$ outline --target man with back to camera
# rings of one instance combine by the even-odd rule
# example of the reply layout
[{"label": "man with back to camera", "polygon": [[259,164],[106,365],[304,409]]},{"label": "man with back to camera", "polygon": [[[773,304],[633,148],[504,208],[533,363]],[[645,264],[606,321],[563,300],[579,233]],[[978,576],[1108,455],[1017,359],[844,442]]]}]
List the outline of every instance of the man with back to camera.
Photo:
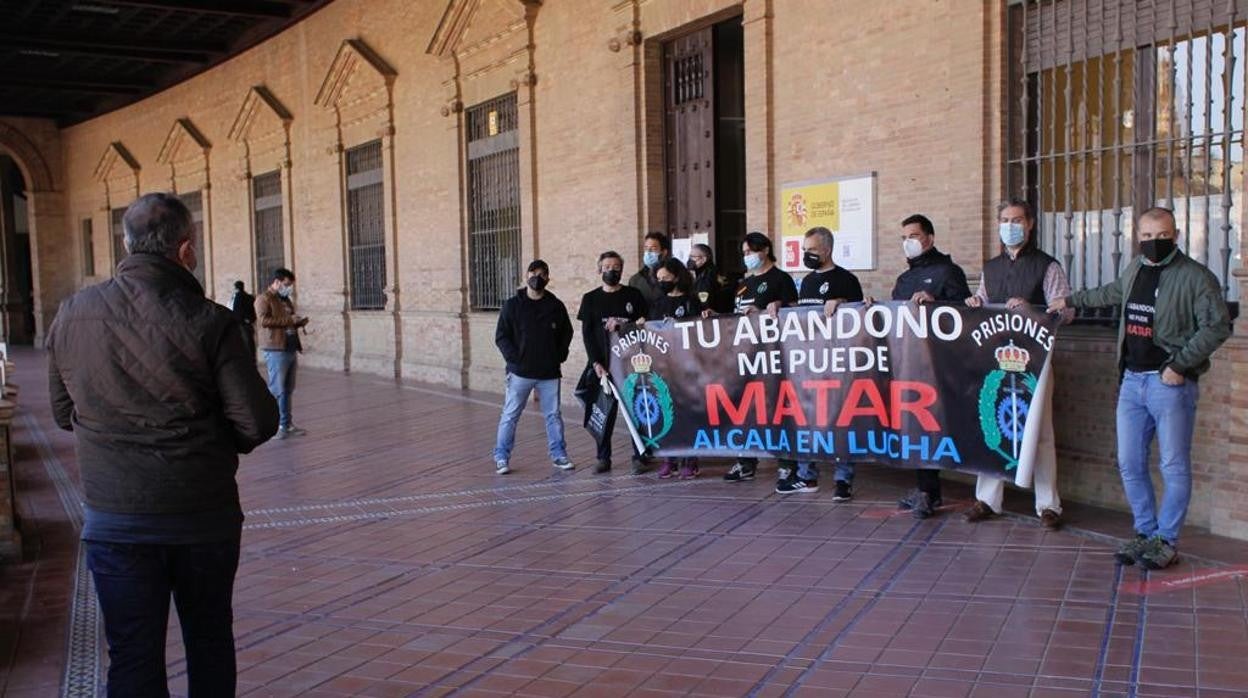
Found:
[{"label": "man with back to camera", "polygon": [[[971,294],[964,271],[949,256],[936,248],[934,226],[925,215],[914,214],[901,221],[902,250],[907,260],[908,268],[897,279],[890,298],[895,301],[907,301],[918,304],[939,303],[964,303]],[[902,510],[910,510],[915,518],[928,518],[943,504],[941,490],[940,471],[936,469],[916,469],[916,488],[898,503]]]},{"label": "man with back to camera", "polygon": [[[1232,334],[1229,313],[1216,276],[1203,265],[1184,254],[1176,245],[1179,233],[1172,211],[1157,206],[1141,214],[1136,226],[1141,252],[1116,280],[1098,288],[1079,291],[1051,302],[1048,310],[1055,312],[1072,307],[1121,306],[1118,334],[1118,368],[1121,382],[1116,414],[1118,461],[1123,487],[1133,514],[1136,537],[1120,547],[1114,557],[1122,564],[1161,569],[1176,563],[1178,539],[1191,497],[1191,449],[1199,391],[1198,380],[1210,367],[1210,356]],[[1149,450],[1156,434],[1165,491],[1158,511],[1149,466]]]},{"label": "man with back to camera", "polygon": [[256,349],[256,338],[255,323],[256,317],[254,305],[255,298],[250,294],[246,293],[243,281],[237,279],[234,283],[235,290],[231,300],[231,310],[243,329],[244,335],[247,340],[251,356],[255,357]]},{"label": "man with back to camera", "polygon": [[512,472],[509,463],[515,439],[516,424],[532,391],[537,390],[544,417],[549,452],[554,468],[571,471],[575,467],[567,455],[560,404],[561,364],[567,360],[573,331],[565,304],[547,289],[550,277],[549,266],[538,258],[528,265],[526,285],[504,303],[497,323],[495,341],[506,362],[506,392],[493,455],[497,474],[503,475]]},{"label": "man with back to camera", "polygon": [[110,657],[107,690],[110,697],[168,696],[165,651],[170,595],[175,600],[186,652],[190,696],[234,696],[237,674],[232,629],[232,590],[239,559],[243,517],[235,477],[239,457],[269,439],[278,429],[278,410],[247,351],[241,328],[228,309],[208,300],[192,272],[197,263],[191,214],[176,196],[155,192],[138,198],[123,215],[124,242],[128,256],[119,263],[113,280],[84,289],[63,302],[48,334],[50,396],[57,425],[74,432],[85,500],[82,538],[103,618]]}]

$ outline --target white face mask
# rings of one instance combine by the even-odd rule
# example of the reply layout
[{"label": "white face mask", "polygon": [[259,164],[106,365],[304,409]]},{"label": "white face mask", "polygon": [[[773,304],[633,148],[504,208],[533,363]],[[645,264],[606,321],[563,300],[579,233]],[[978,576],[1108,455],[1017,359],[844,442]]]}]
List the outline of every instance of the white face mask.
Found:
[{"label": "white face mask", "polygon": [[912,259],[922,254],[923,252],[923,246],[920,240],[913,238],[905,238],[903,241],[903,250],[907,259]]},{"label": "white face mask", "polygon": [[293,291],[293,286],[280,285],[277,290],[278,295],[284,298],[289,298]]},{"label": "white face mask", "polygon": [[1023,224],[1018,223],[1003,222],[999,224],[999,236],[1003,243],[1008,247],[1016,247],[1024,243],[1026,232]]}]

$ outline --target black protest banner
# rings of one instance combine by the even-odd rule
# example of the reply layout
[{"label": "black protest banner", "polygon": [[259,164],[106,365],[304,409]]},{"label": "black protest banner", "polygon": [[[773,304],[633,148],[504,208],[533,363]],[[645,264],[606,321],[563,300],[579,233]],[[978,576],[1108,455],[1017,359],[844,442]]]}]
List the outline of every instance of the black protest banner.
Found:
[{"label": "black protest banner", "polygon": [[785,309],[776,318],[763,313],[688,321],[666,321],[626,327],[611,336],[611,372],[624,410],[631,416],[643,446],[662,456],[782,457],[802,461],[873,461],[896,466],[955,469],[1012,478],[1022,462],[1028,473],[1035,451],[1034,431],[1048,405],[1038,389],[1052,351],[1057,318],[1031,310],[878,302],[870,306],[844,303],[833,317],[825,317],[823,310]]}]

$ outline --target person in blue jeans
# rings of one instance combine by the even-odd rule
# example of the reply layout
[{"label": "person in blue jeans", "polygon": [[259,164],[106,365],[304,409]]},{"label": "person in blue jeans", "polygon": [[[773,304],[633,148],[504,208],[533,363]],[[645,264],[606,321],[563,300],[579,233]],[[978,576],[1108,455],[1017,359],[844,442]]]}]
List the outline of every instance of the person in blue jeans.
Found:
[{"label": "person in blue jeans", "polygon": [[295,276],[289,269],[279,268],[274,271],[272,281],[266,290],[255,299],[255,311],[257,322],[263,330],[261,346],[267,367],[268,387],[277,402],[280,415],[280,427],[277,435],[278,439],[304,435],[306,431],[293,423],[291,403],[296,384],[297,366],[297,355],[303,350],[298,331],[308,323],[308,318],[296,315],[291,297],[294,289]]},{"label": "person in blue jeans", "polygon": [[278,430],[278,410],[259,375],[241,325],[228,309],[209,300],[192,272],[197,264],[192,216],[176,195],[155,193],[142,196],[123,215],[126,255],[111,280],[82,290],[64,301],[47,335],[50,397],[57,426],[73,432],[85,501],[82,539],[104,625],[110,659],[107,680],[107,696],[130,698],[167,697],[166,640],[171,603],[176,606],[186,657],[186,692],[190,697],[235,695],[236,666],[231,597],[239,561],[243,517],[236,478],[240,457],[269,439]]},{"label": "person in blue jeans", "polygon": [[[853,273],[835,264],[833,256],[834,236],[828,228],[820,226],[809,229],[803,239],[803,265],[810,271],[802,278],[798,292],[798,307],[814,312],[820,312],[832,318],[841,302],[863,302],[864,296],[859,280]],[[794,470],[792,461],[781,459],[775,491],[779,494],[818,492],[818,466],[812,461],[798,461]],[[852,486],[855,470],[851,462],[837,461],[834,471],[835,487],[833,501],[843,502],[852,500]]]},{"label": "person in blue jeans", "polygon": [[571,322],[565,304],[546,288],[550,279],[549,266],[541,259],[530,262],[527,271],[526,285],[504,303],[500,313],[494,340],[506,363],[506,384],[505,397],[493,455],[497,475],[511,473],[510,460],[515,440],[516,425],[532,392],[537,391],[545,422],[549,454],[554,466],[562,470],[571,470],[575,467],[567,455],[560,405],[561,365],[567,359],[573,334]]},{"label": "person in blue jeans", "polygon": [[[1177,542],[1189,506],[1191,491],[1191,448],[1199,391],[1198,378],[1210,368],[1210,356],[1231,334],[1230,316],[1216,275],[1177,248],[1178,231],[1172,211],[1158,207],[1143,212],[1135,225],[1141,251],[1118,279],[1099,288],[1075,292],[1070,298],[1059,298],[1050,303],[1050,312],[1072,307],[1120,306],[1121,312],[1118,335],[1121,382],[1116,415],[1119,468],[1124,490],[1133,513],[1136,537],[1121,546],[1114,556],[1119,563],[1160,570],[1177,562]],[[1165,490],[1158,510],[1149,468],[1149,454],[1154,435],[1158,443],[1160,468]]]}]

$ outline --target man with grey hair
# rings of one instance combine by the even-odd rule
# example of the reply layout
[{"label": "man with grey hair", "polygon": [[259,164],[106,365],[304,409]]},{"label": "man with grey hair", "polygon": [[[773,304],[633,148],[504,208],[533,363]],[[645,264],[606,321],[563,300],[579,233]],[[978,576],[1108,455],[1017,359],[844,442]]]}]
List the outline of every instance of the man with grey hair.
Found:
[{"label": "man with grey hair", "polygon": [[228,309],[209,300],[192,272],[197,263],[190,213],[176,196],[156,192],[142,196],[127,209],[123,222],[128,256],[119,263],[112,280],[83,290],[63,302],[48,334],[51,403],[58,426],[74,432],[85,498],[83,540],[103,617],[110,655],[108,696],[168,696],[165,667],[166,630],[171,596],[175,600],[186,651],[189,695],[232,696],[236,686],[231,596],[239,559],[242,516],[236,480],[238,457],[268,440],[278,430],[278,411],[249,354],[240,325]]},{"label": "man with grey hair", "polygon": [[[861,302],[865,298],[860,282],[853,273],[835,264],[833,260],[834,236],[828,228],[820,226],[806,231],[803,243],[803,264],[810,272],[801,280],[798,297],[798,306],[833,317],[840,302]],[[778,480],[774,490],[779,494],[809,493],[818,491],[818,466],[813,462],[779,460]],[[833,501],[842,502],[852,500],[852,484],[855,472],[853,463],[839,461],[835,464]]]}]

